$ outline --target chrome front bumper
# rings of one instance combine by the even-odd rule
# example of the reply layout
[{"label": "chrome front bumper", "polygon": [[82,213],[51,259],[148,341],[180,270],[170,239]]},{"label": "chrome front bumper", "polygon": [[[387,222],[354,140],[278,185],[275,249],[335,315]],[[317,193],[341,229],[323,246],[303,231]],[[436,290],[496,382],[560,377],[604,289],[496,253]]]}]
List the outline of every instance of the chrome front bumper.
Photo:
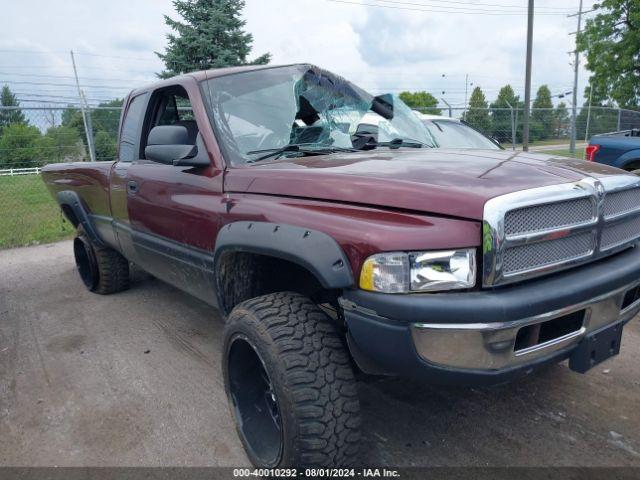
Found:
[{"label": "chrome front bumper", "polygon": [[[461,369],[486,370],[499,370],[517,366],[543,358],[561,350],[577,345],[584,336],[591,332],[619,321],[626,322],[632,319],[640,309],[640,299],[621,309],[626,292],[640,285],[640,280],[630,284],[589,300],[560,309],[513,321],[490,323],[412,323],[411,333],[416,350],[422,359],[437,366]],[[516,349],[516,339],[520,330],[524,327],[539,324],[562,317],[584,310],[584,319],[580,328],[557,337],[525,348]]]}]

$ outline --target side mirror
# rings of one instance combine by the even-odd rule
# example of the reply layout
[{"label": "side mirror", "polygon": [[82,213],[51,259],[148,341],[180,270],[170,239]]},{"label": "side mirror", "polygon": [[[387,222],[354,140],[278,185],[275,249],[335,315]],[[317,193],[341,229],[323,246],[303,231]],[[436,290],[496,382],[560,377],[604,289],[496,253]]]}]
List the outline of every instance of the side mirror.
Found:
[{"label": "side mirror", "polygon": [[145,151],[145,157],[150,160],[160,163],[178,166],[185,166],[202,167],[211,165],[208,159],[199,134],[198,135],[198,142],[204,154],[199,154],[199,147],[189,143],[188,132],[186,127],[181,125],[163,125],[152,128],[149,134]]},{"label": "side mirror", "polygon": [[392,94],[387,93],[374,97],[371,108],[371,110],[386,119],[389,120],[393,119],[394,115],[394,111],[393,98]]}]

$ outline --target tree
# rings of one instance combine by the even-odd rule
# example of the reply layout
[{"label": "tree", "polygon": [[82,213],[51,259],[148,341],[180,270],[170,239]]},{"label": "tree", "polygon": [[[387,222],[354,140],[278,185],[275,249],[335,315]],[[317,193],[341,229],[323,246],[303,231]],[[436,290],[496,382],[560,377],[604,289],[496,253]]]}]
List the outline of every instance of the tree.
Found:
[{"label": "tree", "polygon": [[[121,110],[120,108],[123,104],[123,99],[115,99],[111,101],[100,103],[98,107],[90,110],[95,144],[95,138],[99,132],[104,131],[108,133],[113,139],[113,144],[117,135]],[[86,137],[81,110],[74,108],[67,108],[62,112],[61,122],[63,126],[72,128],[76,130],[86,146]]]},{"label": "tree", "polygon": [[97,109],[91,109],[92,128],[95,136],[99,131],[103,131],[107,132],[115,138],[117,135],[121,112],[121,108],[124,102],[124,99],[115,99],[111,101],[100,103]]},{"label": "tree", "polygon": [[577,139],[587,139],[596,134],[611,132],[617,130],[618,112],[611,100],[606,100],[600,97],[595,94],[596,88],[593,89],[593,93],[590,98],[591,89],[589,84],[585,89],[585,101],[577,116],[576,121]]},{"label": "tree", "polygon": [[[519,109],[521,105],[519,98],[515,94],[513,88],[509,85],[505,85],[500,90],[497,98],[490,106],[491,110],[492,130],[492,137],[501,142],[510,142],[512,139],[512,122],[511,111],[509,105],[515,109]],[[520,136],[518,131],[517,140],[519,140]]]},{"label": "tree", "polygon": [[603,0],[592,7],[599,13],[594,17],[587,20],[583,32],[577,37],[577,50],[586,54],[587,63],[585,67],[593,73],[589,81],[594,84],[594,97],[612,100],[622,108],[637,108],[640,104],[640,6],[638,0]]},{"label": "tree", "polygon": [[101,130],[96,134],[94,138],[96,157],[96,161],[107,161],[114,160],[116,155],[116,138],[105,131]]},{"label": "tree", "polygon": [[560,102],[556,107],[553,113],[553,135],[557,138],[559,138],[567,136],[569,132],[570,124],[569,125],[570,120],[569,113],[566,105],[564,102]]},{"label": "tree", "polygon": [[[9,110],[0,110],[0,133],[2,133],[4,127],[14,124],[25,124],[27,123],[23,113],[20,109],[13,109]],[[7,85],[4,85],[0,93],[0,106],[7,107],[19,107],[20,103]]]},{"label": "tree", "polygon": [[240,16],[245,4],[244,0],[173,0],[173,6],[185,22],[176,21],[165,15],[165,22],[175,33],[167,34],[168,44],[164,54],[155,52],[165,62],[166,70],[158,75],[162,78],[197,70],[243,65],[258,65],[267,64],[272,56],[268,52],[251,61],[247,60],[252,48],[253,36],[242,29],[246,23]]},{"label": "tree", "polygon": [[476,86],[471,94],[469,102],[469,109],[464,119],[472,126],[486,134],[491,134],[491,120],[488,109],[488,104],[485,96],[480,87]]},{"label": "tree", "polygon": [[[67,105],[62,112],[61,117],[61,124],[65,126],[69,126],[76,122],[76,117],[81,114],[79,109],[71,105]],[[79,121],[82,121],[81,116]]]},{"label": "tree", "polygon": [[541,85],[537,91],[533,106],[531,117],[530,136],[531,140],[540,140],[550,138],[554,128],[553,119],[554,115],[550,89],[545,85]]},{"label": "tree", "polygon": [[413,109],[417,109],[423,113],[437,115],[441,115],[441,109],[437,108],[438,100],[431,94],[425,91],[412,92],[404,91],[399,94],[399,98],[411,108]]},{"label": "tree", "polygon": [[3,128],[0,140],[0,165],[4,168],[18,168],[31,167],[41,165],[39,145],[41,134],[37,128],[23,123],[13,123]]},{"label": "tree", "polygon": [[75,128],[64,126],[50,127],[41,139],[38,146],[42,163],[50,163],[66,161],[80,161],[83,157],[84,150],[81,138],[78,132]]}]

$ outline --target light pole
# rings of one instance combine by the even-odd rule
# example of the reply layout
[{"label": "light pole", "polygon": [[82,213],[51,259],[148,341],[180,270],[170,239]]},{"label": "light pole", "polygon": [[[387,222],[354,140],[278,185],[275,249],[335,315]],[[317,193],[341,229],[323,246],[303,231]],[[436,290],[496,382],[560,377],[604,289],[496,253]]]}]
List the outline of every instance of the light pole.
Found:
[{"label": "light pole", "polygon": [[569,149],[571,154],[575,154],[577,131],[576,127],[577,111],[577,92],[578,84],[579,62],[579,53],[577,47],[577,40],[581,30],[582,6],[583,2],[580,0],[578,13],[573,15],[569,15],[569,17],[577,15],[578,19],[577,23],[576,40],[576,47],[574,53],[574,80],[572,100],[572,113],[571,122],[570,145]]},{"label": "light pole", "polygon": [[532,52],[533,26],[534,4],[534,0],[528,0],[528,16],[527,37],[526,60],[525,87],[525,99],[523,125],[523,151],[528,151],[529,137],[529,124],[530,108],[531,86],[531,74]]}]

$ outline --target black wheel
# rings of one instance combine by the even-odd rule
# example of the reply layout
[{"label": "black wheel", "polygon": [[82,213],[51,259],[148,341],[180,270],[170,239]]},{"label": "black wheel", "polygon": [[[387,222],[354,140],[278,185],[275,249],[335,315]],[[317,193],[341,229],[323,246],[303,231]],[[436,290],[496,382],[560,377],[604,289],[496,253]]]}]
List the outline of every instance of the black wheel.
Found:
[{"label": "black wheel", "polygon": [[119,292],[129,288],[129,262],[119,253],[111,248],[94,246],[80,227],[73,245],[76,265],[81,279],[88,290],[100,294],[109,294]]},{"label": "black wheel", "polygon": [[262,296],[244,302],[235,307],[229,316],[225,327],[223,368],[227,395],[238,432],[250,460],[256,467],[324,467],[353,465],[357,458],[359,435],[359,405],[354,376],[349,357],[340,334],[333,322],[309,299],[298,294],[285,292]]}]

